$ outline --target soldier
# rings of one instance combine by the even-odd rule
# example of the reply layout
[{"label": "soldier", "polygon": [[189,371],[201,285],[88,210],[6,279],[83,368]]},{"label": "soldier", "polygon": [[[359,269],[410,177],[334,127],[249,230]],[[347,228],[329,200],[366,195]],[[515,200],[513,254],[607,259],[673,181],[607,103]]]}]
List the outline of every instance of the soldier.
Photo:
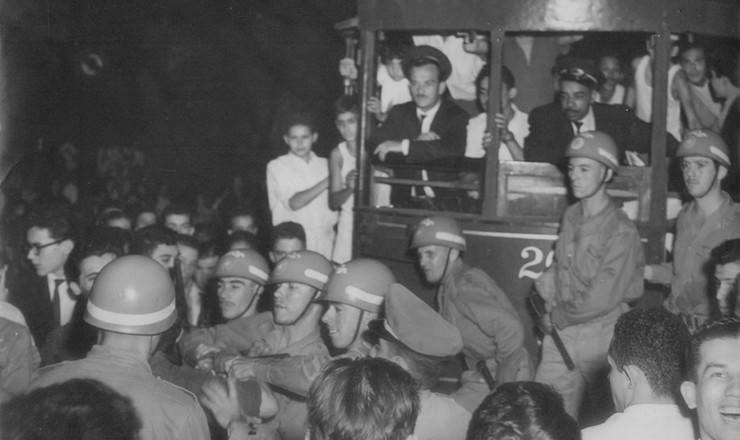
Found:
[{"label": "soldier", "polygon": [[[618,168],[618,149],[613,140],[605,133],[594,131],[582,133],[574,138],[564,153],[569,160],[568,174],[573,195],[579,201],[566,209],[561,222],[554,262],[536,282],[537,289],[546,301],[551,311],[545,315],[541,324],[546,334],[542,348],[542,359],[537,371],[536,381],[551,385],[563,395],[566,409],[573,418],[577,416],[586,383],[591,383],[607,365],[607,352],[617,318],[628,309],[627,302],[639,298],[643,292],[642,274],[644,263],[643,250],[636,227],[623,211],[618,208],[606,191],[606,185]],[[558,328],[566,349],[575,362],[575,370],[568,370],[549,333],[553,325]]]},{"label": "soldier", "polygon": [[[367,356],[372,348],[363,337],[369,322],[377,318],[382,308],[383,301],[395,279],[393,273],[383,264],[375,260],[361,258],[349,262],[335,269],[318,300],[328,303],[328,307],[322,318],[334,347],[342,353],[335,357],[361,358]],[[313,356],[293,356],[288,359],[255,359],[241,362],[238,369],[234,369],[242,379],[250,377],[275,385],[299,395],[306,396],[311,384],[327,363],[334,359],[326,353]]]},{"label": "soldier", "polygon": [[195,329],[183,337],[179,343],[184,360],[190,365],[209,370],[213,367],[213,359],[218,353],[236,356],[243,350],[248,350],[254,342],[274,329],[272,312],[256,313],[257,305],[269,276],[269,267],[267,261],[255,250],[235,250],[227,253],[219,260],[215,273],[217,280],[221,312],[227,323],[207,328]]},{"label": "soldier", "polygon": [[531,367],[528,354],[524,346],[524,327],[512,304],[493,279],[480,269],[470,267],[463,262],[463,253],[466,249],[466,241],[461,229],[455,220],[443,217],[431,217],[423,220],[417,225],[412,235],[410,248],[416,250],[420,267],[427,282],[438,285],[437,298],[439,313],[460,331],[464,346],[462,352],[469,370],[464,372],[462,378],[463,386],[451,396],[471,413],[491,390],[474,366],[483,359],[498,384],[531,378]]},{"label": "soldier", "polygon": [[142,256],[124,256],[113,261],[101,270],[93,286],[83,319],[100,330],[99,344],[94,346],[85,359],[57,364],[38,370],[31,384],[31,390],[75,378],[97,379],[121,394],[131,399],[143,424],[141,440],[182,439],[200,440],[209,438],[207,423],[203,412],[194,396],[186,391],[153,376],[147,360],[154,351],[160,337],[177,319],[174,286],[166,270],[153,260]]},{"label": "soldier", "polygon": [[705,266],[710,260],[710,251],[726,240],[740,237],[740,208],[720,186],[731,166],[727,146],[720,136],[710,130],[695,130],[685,136],[678,149],[676,155],[680,160],[687,191],[692,199],[680,212],[677,220],[673,259],[672,263],[646,266],[644,272],[645,278],[652,282],[671,285],[671,292],[664,305],[668,310],[681,315],[693,330],[710,317],[710,302],[707,293],[708,282]]},{"label": "soldier", "polygon": [[[249,357],[285,354],[289,356],[328,356],[328,351],[321,339],[319,321],[322,311],[322,307],[317,300],[326,283],[333,268],[330,262],[319,253],[311,251],[301,251],[289,254],[279,261],[272,273],[269,283],[277,285],[273,312],[275,328],[252,345],[245,358],[232,358],[224,361],[216,360],[216,370],[223,372],[231,370],[231,376],[242,377],[239,373],[242,364],[250,363]],[[261,426],[260,430],[268,435],[276,435],[280,438],[300,440],[304,438],[307,412],[305,400],[283,390],[274,389],[280,410],[276,417],[265,425]]]},{"label": "soldier", "polygon": [[450,358],[458,354],[464,346],[460,333],[456,327],[444,319],[413,293],[400,284],[393,284],[386,300],[385,319],[376,320],[370,323],[370,329],[380,339],[370,355],[387,359],[398,364],[411,374],[419,385],[420,410],[414,431],[415,436],[420,440],[463,440],[472,414],[450,397],[430,391],[439,378]]}]

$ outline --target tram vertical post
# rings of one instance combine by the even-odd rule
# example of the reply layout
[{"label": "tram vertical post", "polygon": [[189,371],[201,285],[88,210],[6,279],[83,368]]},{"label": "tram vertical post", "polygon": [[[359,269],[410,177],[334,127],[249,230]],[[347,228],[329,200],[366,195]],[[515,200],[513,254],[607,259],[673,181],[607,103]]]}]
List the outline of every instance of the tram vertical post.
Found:
[{"label": "tram vertical post", "polygon": [[496,113],[500,111],[503,56],[503,48],[505,33],[503,28],[499,27],[490,31],[489,43],[490,51],[490,59],[488,64],[490,72],[489,81],[489,95],[487,121],[487,129],[492,135],[491,145],[486,153],[484,170],[485,174],[482,183],[484,190],[480,192],[484,195],[482,209],[482,215],[484,219],[491,219],[497,216],[498,180],[499,163],[498,154],[500,146],[500,134],[495,122]]},{"label": "tram vertical post", "polygon": [[669,90],[668,78],[669,62],[671,47],[671,35],[665,23],[656,36],[654,52],[655,60],[654,59],[652,108],[651,157],[652,176],[649,217],[648,241],[645,248],[648,265],[664,261],[664,245],[666,214],[668,164],[665,146],[666,141],[667,101]]},{"label": "tram vertical post", "polygon": [[[367,152],[367,141],[371,133],[371,129],[373,122],[373,114],[368,110],[366,105],[362,105],[360,110],[361,114],[361,120],[359,138],[359,150],[357,156],[356,168],[358,171],[358,179],[356,189],[355,200],[362,206],[369,206],[370,202],[371,176],[370,175],[370,156],[373,152]],[[360,36],[361,40],[362,70],[361,78],[362,96],[365,97],[373,96],[375,91],[375,77],[374,73],[376,65],[375,44],[376,46],[375,31],[362,30]]]}]

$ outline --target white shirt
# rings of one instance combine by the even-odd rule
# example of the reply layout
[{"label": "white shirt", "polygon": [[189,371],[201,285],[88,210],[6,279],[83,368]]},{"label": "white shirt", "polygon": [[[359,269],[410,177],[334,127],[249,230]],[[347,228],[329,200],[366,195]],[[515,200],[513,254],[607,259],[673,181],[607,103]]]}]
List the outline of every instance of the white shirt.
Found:
[{"label": "white shirt", "polygon": [[70,322],[73,313],[77,298],[69,289],[69,284],[66,279],[62,277],[58,277],[51,273],[46,276],[50,300],[53,304],[54,298],[54,293],[56,286],[55,280],[60,279],[64,281],[59,286],[60,314],[60,325],[64,325]]},{"label": "white shirt", "polygon": [[[626,91],[625,87],[620,84],[615,84],[615,90],[611,98],[606,104],[614,105],[615,104],[624,104],[625,93]],[[600,94],[596,94],[595,101],[596,102],[602,103],[601,96]]]},{"label": "white shirt", "polygon": [[[465,157],[478,158],[484,157],[486,152],[482,147],[483,136],[487,127],[487,113],[482,113],[470,119],[467,128],[467,139]],[[524,140],[529,134],[528,114],[521,111],[512,102],[512,107],[514,111],[514,115],[512,119],[508,124],[508,128],[521,148],[524,146]],[[508,148],[504,142],[501,142],[499,150],[499,161],[511,161],[513,158]]]},{"label": "white shirt", "polygon": [[409,89],[409,83],[408,79],[404,78],[399,81],[395,81],[389,74],[385,65],[381,64],[378,66],[377,77],[378,84],[381,88],[381,94],[380,98],[381,102],[381,109],[384,113],[388,111],[391,106],[405,103],[411,101],[411,97]]},{"label": "white shirt", "polygon": [[679,407],[674,404],[640,404],[630,406],[621,413],[616,413],[602,424],[588,428],[582,431],[582,440],[620,440],[624,439],[633,440],[695,440],[694,431],[691,420],[683,415]]},{"label": "white shirt", "polygon": [[572,120],[571,123],[573,130],[574,135],[588,131],[592,131],[596,130],[595,118],[592,106],[589,106],[589,111],[582,119],[578,121],[582,124],[579,130]]},{"label": "white shirt", "polygon": [[328,189],[324,191],[307,205],[297,210],[292,210],[289,205],[289,200],[297,193],[305,190],[313,186],[323,179],[328,178],[328,160],[310,152],[308,162],[290,152],[269,162],[267,166],[267,185],[269,204],[274,225],[288,221],[296,222],[302,225],[306,231],[333,226],[337,220],[337,213],[331,210],[328,203]]}]

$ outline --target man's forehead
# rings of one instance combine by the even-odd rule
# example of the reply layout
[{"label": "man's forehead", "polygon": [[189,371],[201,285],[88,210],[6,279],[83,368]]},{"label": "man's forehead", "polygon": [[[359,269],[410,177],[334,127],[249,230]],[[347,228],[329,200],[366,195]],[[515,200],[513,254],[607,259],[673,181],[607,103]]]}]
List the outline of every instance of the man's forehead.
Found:
[{"label": "man's forehead", "polygon": [[718,338],[703,342],[699,351],[700,359],[698,370],[700,374],[710,367],[718,365],[730,367],[734,369],[740,369],[740,336],[732,337],[731,335],[726,337]]},{"label": "man's forehead", "polygon": [[154,253],[161,254],[174,254],[178,253],[178,250],[176,245],[159,244],[154,250]]},{"label": "man's forehead", "polygon": [[35,239],[43,239],[51,237],[51,231],[47,228],[42,228],[35,226],[31,226],[27,232],[27,237],[29,241]]},{"label": "man's forehead", "polygon": [[436,81],[439,81],[440,70],[438,66],[432,62],[431,62],[416,66],[412,66],[409,71],[410,80],[429,79]]},{"label": "man's forehead", "polygon": [[191,217],[187,214],[170,214],[165,219],[166,223],[176,223],[180,224],[182,223],[189,222]]},{"label": "man's forehead", "polygon": [[587,86],[574,81],[564,80],[560,82],[560,92],[581,93],[590,93],[591,89]]}]

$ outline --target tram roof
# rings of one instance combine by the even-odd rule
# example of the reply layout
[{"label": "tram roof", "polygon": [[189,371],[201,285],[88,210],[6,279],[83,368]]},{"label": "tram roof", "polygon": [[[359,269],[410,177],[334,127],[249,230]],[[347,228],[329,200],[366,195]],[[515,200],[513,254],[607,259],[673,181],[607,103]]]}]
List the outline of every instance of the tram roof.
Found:
[{"label": "tram roof", "polygon": [[656,32],[665,27],[674,33],[687,32],[737,38],[740,34],[740,1],[736,0],[359,0],[359,23],[363,30],[410,30],[429,31],[470,29],[483,30],[500,28],[513,32],[565,32],[569,31],[642,32]]}]

